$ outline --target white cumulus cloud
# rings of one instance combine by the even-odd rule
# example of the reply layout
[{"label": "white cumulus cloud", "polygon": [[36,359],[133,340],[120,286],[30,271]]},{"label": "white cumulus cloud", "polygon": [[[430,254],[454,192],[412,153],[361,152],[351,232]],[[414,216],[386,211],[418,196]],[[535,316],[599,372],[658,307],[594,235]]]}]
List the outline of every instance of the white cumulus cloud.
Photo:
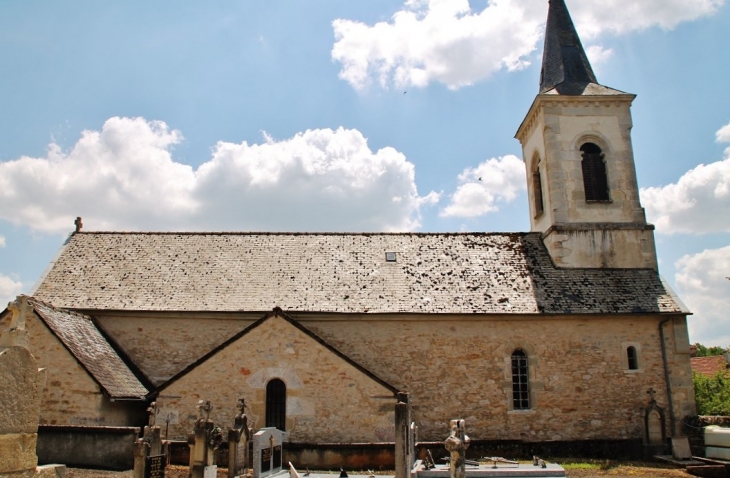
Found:
[{"label": "white cumulus cloud", "polygon": [[392,147],[372,152],[360,131],[345,128],[309,130],[279,141],[267,136],[262,144],[218,142],[210,159],[196,168],[174,161],[172,154],[173,146],[182,140],[182,135],[161,122],[135,118],[115,118],[107,120],[100,131],[85,131],[77,143],[66,153],[52,144],[45,158],[24,157],[0,164],[0,218],[45,232],[66,232],[73,228],[73,217],[82,216],[86,229],[207,230],[259,230],[404,231],[417,229],[420,224],[420,208],[439,199],[434,193],[421,197],[416,190],[414,165]]},{"label": "white cumulus cloud", "polygon": [[440,211],[440,217],[474,217],[498,211],[500,203],[508,202],[514,200],[521,191],[525,189],[525,168],[523,162],[513,154],[497,158],[492,158],[479,164],[476,168],[466,168],[458,177],[460,184],[455,192],[451,195],[449,204]]},{"label": "white cumulus cloud", "polygon": [[[407,0],[400,11],[396,12],[389,21],[370,25],[351,19],[337,19],[332,23],[335,41],[331,54],[333,60],[341,64],[340,77],[359,90],[366,89],[374,80],[382,87],[425,86],[433,81],[454,89],[475,83],[502,69],[512,71],[522,69],[530,63],[531,55],[539,46],[543,33],[548,3],[544,0],[490,0],[484,9],[477,11],[471,9],[468,0]],[[668,29],[680,23],[715,13],[726,0],[615,0],[611,1],[586,0],[570,2],[569,7],[579,33],[585,39],[592,39],[606,32],[617,34],[657,26]],[[611,50],[593,49],[593,55],[599,61],[604,60]]]},{"label": "white cumulus cloud", "polygon": [[[684,174],[677,182],[663,186],[646,188],[641,188],[641,200],[645,207],[649,221],[655,224],[658,232],[667,234],[682,233],[700,234],[718,232],[730,232],[730,222],[726,218],[730,218],[730,147],[725,152],[724,160],[705,165],[701,164]],[[730,124],[717,131],[718,141],[730,134]]]},{"label": "white cumulus cloud", "polygon": [[730,274],[730,246],[717,249],[709,249],[693,255],[687,255],[683,257],[675,264],[677,271],[675,278],[679,294],[694,315],[689,317],[690,338],[693,343],[698,342],[710,346],[730,347],[730,316],[727,312],[730,308],[730,281],[726,279]]},{"label": "white cumulus cloud", "polygon": [[16,298],[21,293],[22,287],[22,283],[0,273],[0,311],[4,310],[8,303]]}]

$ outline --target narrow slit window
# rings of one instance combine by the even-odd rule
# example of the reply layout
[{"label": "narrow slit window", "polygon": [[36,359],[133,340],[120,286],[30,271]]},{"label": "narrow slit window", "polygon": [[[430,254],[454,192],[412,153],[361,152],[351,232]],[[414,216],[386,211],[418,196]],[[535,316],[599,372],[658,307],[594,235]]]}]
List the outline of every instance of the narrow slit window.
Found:
[{"label": "narrow slit window", "polygon": [[285,432],[286,414],[286,386],[282,380],[278,379],[273,379],[266,385],[266,427],[274,427]]},{"label": "narrow slit window", "polygon": [[582,153],[582,163],[581,161],[585,194],[586,201],[609,201],[609,196],[608,182],[606,170],[605,156],[597,145],[590,143],[585,143],[580,149]]},{"label": "narrow slit window", "polygon": [[628,370],[638,370],[638,357],[636,348],[633,346],[627,347]]},{"label": "narrow slit window", "polygon": [[533,177],[534,202],[535,208],[535,214],[538,215],[542,214],[544,210],[543,194],[542,187],[541,176],[539,168],[536,168]]},{"label": "narrow slit window", "polygon": [[511,357],[513,393],[513,410],[526,410],[530,409],[530,402],[529,379],[527,354],[522,350],[519,349],[514,351]]}]

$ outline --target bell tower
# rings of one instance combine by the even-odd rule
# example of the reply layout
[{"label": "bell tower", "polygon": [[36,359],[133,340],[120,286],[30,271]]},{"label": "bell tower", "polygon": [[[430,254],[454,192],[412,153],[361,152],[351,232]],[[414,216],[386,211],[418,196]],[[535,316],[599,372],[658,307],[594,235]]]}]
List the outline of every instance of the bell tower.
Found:
[{"label": "bell tower", "polygon": [[579,268],[657,268],[657,264],[652,225],[646,223],[645,213],[640,203],[631,139],[632,122],[630,109],[635,96],[599,84],[577,34],[564,0],[550,0],[539,92],[515,136],[521,142],[526,169],[532,232],[540,232],[555,264],[562,267]]}]

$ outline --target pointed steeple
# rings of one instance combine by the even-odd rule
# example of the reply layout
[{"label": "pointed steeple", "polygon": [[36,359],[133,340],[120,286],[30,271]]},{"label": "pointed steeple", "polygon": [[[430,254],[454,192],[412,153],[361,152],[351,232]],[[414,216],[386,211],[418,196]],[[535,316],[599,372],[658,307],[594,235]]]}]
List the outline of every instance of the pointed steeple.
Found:
[{"label": "pointed steeple", "polygon": [[560,95],[581,95],[589,83],[597,84],[597,81],[574,26],[564,0],[549,0],[549,10],[547,19],[540,86],[540,94],[555,88]]}]

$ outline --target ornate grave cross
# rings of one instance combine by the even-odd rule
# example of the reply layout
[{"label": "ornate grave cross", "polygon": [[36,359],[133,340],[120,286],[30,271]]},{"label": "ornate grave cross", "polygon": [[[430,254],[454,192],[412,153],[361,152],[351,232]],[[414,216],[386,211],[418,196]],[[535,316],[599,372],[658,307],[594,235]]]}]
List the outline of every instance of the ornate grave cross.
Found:
[{"label": "ornate grave cross", "polygon": [[465,432],[465,421],[462,419],[450,421],[451,434],[444,442],[445,448],[451,453],[450,462],[450,478],[465,478],[466,450],[470,444],[470,439]]},{"label": "ornate grave cross", "polygon": [[148,419],[148,426],[151,427],[155,426],[156,422],[156,417],[159,412],[159,409],[155,401],[150,404],[150,407],[147,408],[147,412],[149,416]]},{"label": "ornate grave cross", "polygon": [[200,422],[205,422],[209,421],[210,413],[213,408],[209,400],[200,400],[196,406],[199,415],[198,420]]}]

